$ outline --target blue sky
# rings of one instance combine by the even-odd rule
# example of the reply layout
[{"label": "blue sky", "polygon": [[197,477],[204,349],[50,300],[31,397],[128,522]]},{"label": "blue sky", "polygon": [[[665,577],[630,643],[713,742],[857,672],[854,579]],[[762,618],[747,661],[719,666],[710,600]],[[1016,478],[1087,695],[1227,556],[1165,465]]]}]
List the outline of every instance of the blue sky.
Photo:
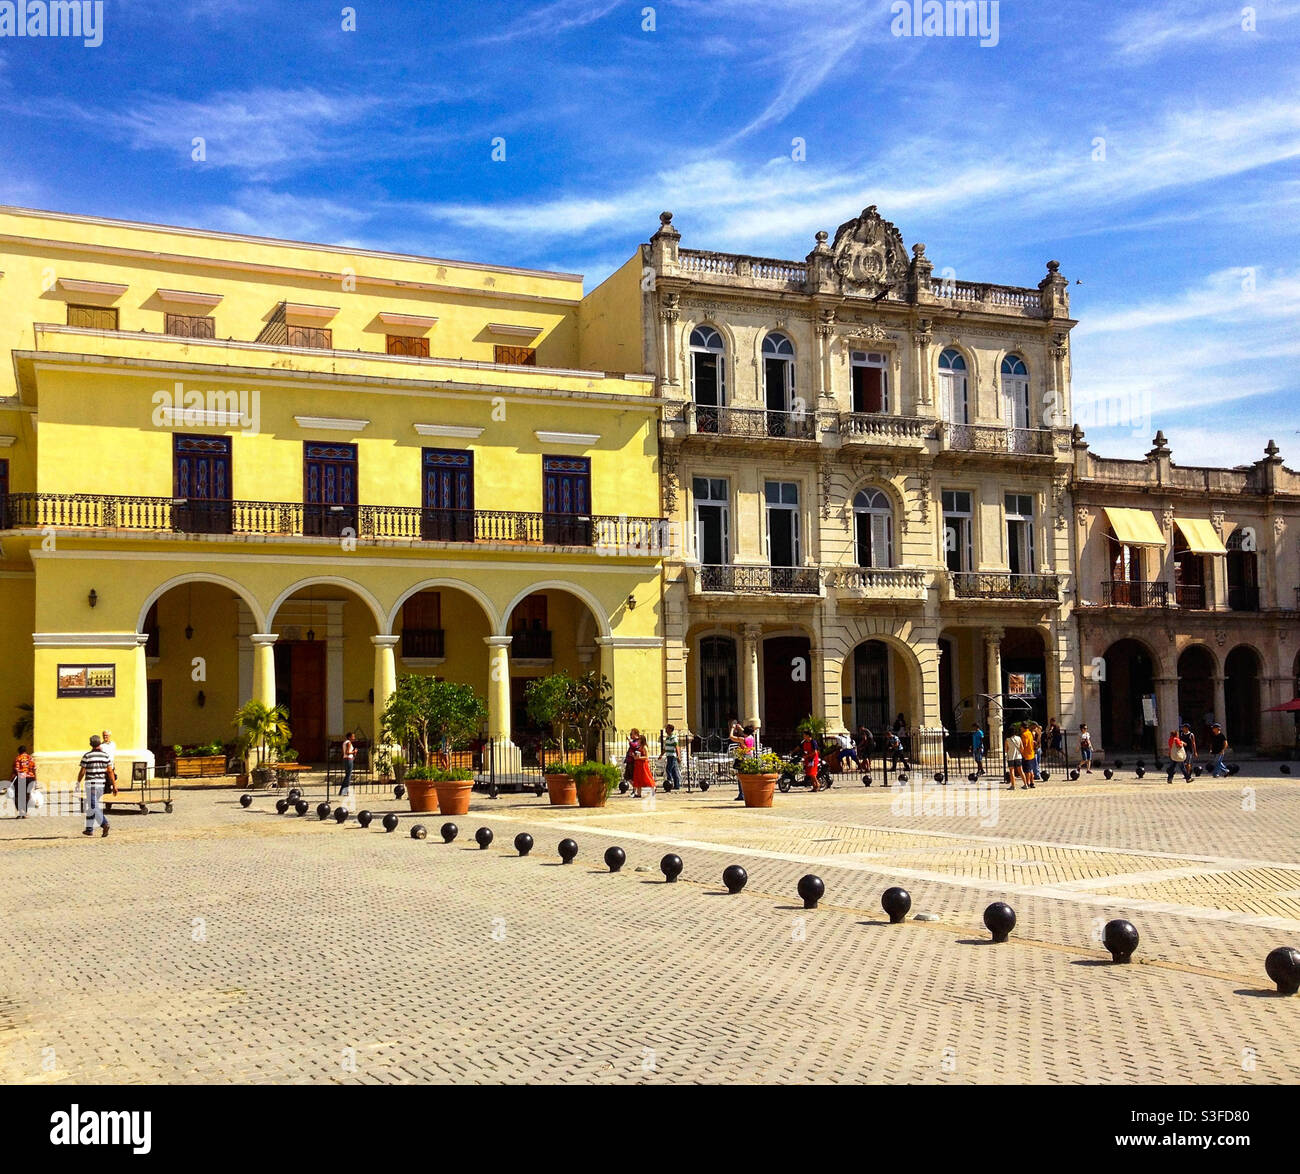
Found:
[{"label": "blue sky", "polygon": [[[996,46],[963,37],[895,37],[890,0],[658,0],[647,32],[644,3],[356,0],[356,32],[343,31],[340,2],[251,0],[104,0],[104,44],[0,38],[0,202],[587,273],[591,288],[655,230],[659,210],[672,208],[685,245],[795,258],[870,203],[958,279],[1035,286],[1053,257],[1073,283],[1075,410],[1096,453],[1140,456],[1159,426],[1182,464],[1251,462],[1274,436],[1292,467],[1300,467],[1300,256],[1300,99],[1296,95],[1300,0],[1260,0],[1251,23],[1240,2],[1000,2]],[[193,137],[206,139],[206,161],[191,159]],[[495,137],[505,138],[505,161],[490,158]],[[793,160],[793,139],[805,141],[806,160]],[[1108,415],[1137,425],[1097,426]]]}]

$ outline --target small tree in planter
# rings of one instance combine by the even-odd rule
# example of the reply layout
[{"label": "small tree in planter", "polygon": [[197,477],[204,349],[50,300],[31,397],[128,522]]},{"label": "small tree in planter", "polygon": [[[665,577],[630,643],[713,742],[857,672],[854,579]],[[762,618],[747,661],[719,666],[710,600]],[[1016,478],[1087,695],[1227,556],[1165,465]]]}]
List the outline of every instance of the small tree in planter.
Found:
[{"label": "small tree in planter", "polygon": [[416,804],[429,801],[427,791],[436,788],[439,808],[446,814],[463,814],[467,812],[472,773],[465,771],[442,771],[437,778],[421,778],[416,773],[418,768],[432,769],[432,752],[444,743],[453,744],[473,737],[486,713],[484,705],[470,686],[437,680],[433,677],[408,675],[399,679],[396,689],[384,709],[382,727],[386,741],[413,746],[420,761],[406,772],[407,790],[412,810],[434,810]]},{"label": "small tree in planter", "polygon": [[604,807],[609,794],[618,784],[620,777],[620,770],[613,765],[592,761],[588,761],[571,769],[576,791],[578,805],[582,807]]},{"label": "small tree in planter", "polygon": [[524,696],[526,712],[533,721],[550,728],[558,749],[558,765],[563,766],[566,762],[565,748],[568,743],[568,731],[576,726],[578,716],[576,711],[577,695],[577,682],[566,673],[562,672],[534,680],[525,687]]},{"label": "small tree in planter", "polygon": [[251,698],[236,711],[234,722],[238,732],[236,745],[243,762],[245,776],[249,774],[250,758],[256,757],[257,766],[252,772],[252,780],[255,786],[268,786],[271,779],[270,763],[286,749],[292,736],[284,706],[269,707],[259,700]]},{"label": "small tree in planter", "polygon": [[573,701],[574,725],[582,731],[584,752],[593,760],[597,753],[598,736],[610,723],[612,715],[612,688],[608,679],[593,669],[574,680]]},{"label": "small tree in planter", "polygon": [[771,807],[776,783],[783,765],[782,759],[774,753],[767,752],[760,754],[748,754],[739,756],[734,763],[746,807]]}]

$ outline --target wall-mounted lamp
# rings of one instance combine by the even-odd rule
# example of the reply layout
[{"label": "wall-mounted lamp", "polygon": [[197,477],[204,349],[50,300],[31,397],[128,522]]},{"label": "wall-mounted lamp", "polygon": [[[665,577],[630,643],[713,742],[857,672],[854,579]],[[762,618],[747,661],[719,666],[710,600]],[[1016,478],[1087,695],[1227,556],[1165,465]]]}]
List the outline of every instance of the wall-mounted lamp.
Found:
[{"label": "wall-mounted lamp", "polygon": [[192,639],[194,632],[193,626],[188,624],[184,630],[185,637],[188,641]]},{"label": "wall-mounted lamp", "polygon": [[306,634],[306,639],[310,642],[314,641],[315,637],[314,629],[309,628]]},{"label": "wall-mounted lamp", "polygon": [[628,610],[634,610],[637,603],[633,594],[629,594],[627,598],[626,605]]},{"label": "wall-mounted lamp", "polygon": [[88,598],[88,604],[92,609],[96,607],[98,600],[97,592],[92,588],[89,593]]},{"label": "wall-mounted lamp", "polygon": [[196,702],[199,708],[205,707],[206,701],[206,696],[204,690],[199,690],[196,697]]},{"label": "wall-mounted lamp", "polygon": [[372,687],[369,691],[369,696],[368,698],[370,703],[373,704],[374,702],[374,691]]}]

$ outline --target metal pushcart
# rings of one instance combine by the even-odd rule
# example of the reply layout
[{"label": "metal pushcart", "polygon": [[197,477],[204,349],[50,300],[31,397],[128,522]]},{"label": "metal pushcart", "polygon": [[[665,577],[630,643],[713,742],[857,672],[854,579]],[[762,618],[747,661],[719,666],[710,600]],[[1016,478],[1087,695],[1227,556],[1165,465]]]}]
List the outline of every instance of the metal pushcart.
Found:
[{"label": "metal pushcart", "polygon": [[152,808],[161,806],[167,814],[173,811],[170,775],[166,774],[160,777],[156,772],[151,775],[149,764],[144,761],[132,761],[130,779],[126,781],[119,773],[116,795],[105,793],[103,806],[106,813],[112,813],[114,806],[125,809],[134,808],[141,814],[149,814]]}]

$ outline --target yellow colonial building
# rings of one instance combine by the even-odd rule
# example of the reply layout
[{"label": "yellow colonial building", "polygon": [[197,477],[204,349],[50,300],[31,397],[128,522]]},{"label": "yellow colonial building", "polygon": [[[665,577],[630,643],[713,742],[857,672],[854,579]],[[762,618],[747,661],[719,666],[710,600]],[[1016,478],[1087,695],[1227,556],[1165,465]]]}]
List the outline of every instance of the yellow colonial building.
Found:
[{"label": "yellow colonial building", "polygon": [[585,297],[580,276],[0,207],[0,339],[8,358],[0,371],[0,705],[7,729],[30,704],[40,773],[55,783],[71,774],[91,732],[111,727],[123,759],[151,760],[164,746],[230,740],[234,709],[249,697],[288,704],[300,758],[322,762],[329,742],[351,728],[371,736],[399,672],[427,672],[472,685],[488,705],[490,734],[507,738],[522,720],[522,684],[549,671],[601,668],[615,685],[615,725],[659,727],[663,714],[658,404],[637,336],[610,316],[640,272],[625,270]]}]

